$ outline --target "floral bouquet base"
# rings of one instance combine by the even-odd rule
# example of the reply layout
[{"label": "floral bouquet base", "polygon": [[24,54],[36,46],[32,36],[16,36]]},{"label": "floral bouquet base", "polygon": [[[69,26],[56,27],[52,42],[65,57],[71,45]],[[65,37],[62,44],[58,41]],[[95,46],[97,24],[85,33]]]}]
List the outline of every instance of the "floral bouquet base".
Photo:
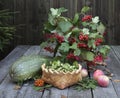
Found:
[{"label": "floral bouquet base", "polygon": [[42,70],[43,74],[42,72],[42,78],[45,82],[50,84],[60,89],[63,89],[67,87],[77,83],[78,81],[82,80],[81,71],[82,66],[79,64],[79,66],[78,70],[77,70],[70,72],[66,72],[66,73],[61,71],[57,72],[59,71],[54,71],[50,69],[47,69],[44,63],[42,66]]}]

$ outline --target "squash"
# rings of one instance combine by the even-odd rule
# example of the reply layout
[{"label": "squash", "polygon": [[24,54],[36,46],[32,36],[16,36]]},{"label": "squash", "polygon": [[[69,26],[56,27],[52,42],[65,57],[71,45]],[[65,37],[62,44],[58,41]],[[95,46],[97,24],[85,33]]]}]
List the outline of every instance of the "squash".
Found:
[{"label": "squash", "polygon": [[37,55],[31,55],[29,56],[24,56],[19,59],[13,63],[9,71],[9,74],[11,78],[14,82],[22,82],[29,79],[34,77],[39,71],[40,74],[41,66],[41,65],[49,60],[51,58],[44,57]]}]

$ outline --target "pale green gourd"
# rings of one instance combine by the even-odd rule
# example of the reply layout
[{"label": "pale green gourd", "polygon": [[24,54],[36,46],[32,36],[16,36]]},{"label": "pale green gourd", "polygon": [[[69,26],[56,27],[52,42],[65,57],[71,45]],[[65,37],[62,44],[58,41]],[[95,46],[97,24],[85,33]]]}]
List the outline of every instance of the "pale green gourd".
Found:
[{"label": "pale green gourd", "polygon": [[46,61],[50,60],[50,58],[44,57],[37,55],[32,55],[28,56],[24,56],[19,59],[13,63],[10,69],[9,74],[12,80],[16,82],[19,82],[24,81],[28,79],[32,78],[39,72],[40,74],[41,66],[42,64],[48,62]]}]

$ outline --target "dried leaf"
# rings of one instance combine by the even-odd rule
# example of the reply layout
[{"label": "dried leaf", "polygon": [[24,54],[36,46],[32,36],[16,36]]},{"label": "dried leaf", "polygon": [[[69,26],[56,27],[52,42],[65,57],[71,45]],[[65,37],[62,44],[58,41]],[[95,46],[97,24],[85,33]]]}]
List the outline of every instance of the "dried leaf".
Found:
[{"label": "dried leaf", "polygon": [[67,96],[63,95],[61,95],[61,98],[67,98]]},{"label": "dried leaf", "polygon": [[112,81],[116,82],[120,82],[120,80],[116,79]]},{"label": "dried leaf", "polygon": [[15,84],[14,90],[19,90],[21,87],[22,86],[16,85]]}]

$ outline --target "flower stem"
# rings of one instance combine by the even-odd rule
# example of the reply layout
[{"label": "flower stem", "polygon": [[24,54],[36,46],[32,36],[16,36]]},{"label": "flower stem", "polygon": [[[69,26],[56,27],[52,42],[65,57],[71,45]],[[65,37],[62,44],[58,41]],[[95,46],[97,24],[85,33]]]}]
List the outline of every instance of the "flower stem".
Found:
[{"label": "flower stem", "polygon": [[60,45],[58,42],[55,48],[53,57],[55,57],[58,49]]}]

